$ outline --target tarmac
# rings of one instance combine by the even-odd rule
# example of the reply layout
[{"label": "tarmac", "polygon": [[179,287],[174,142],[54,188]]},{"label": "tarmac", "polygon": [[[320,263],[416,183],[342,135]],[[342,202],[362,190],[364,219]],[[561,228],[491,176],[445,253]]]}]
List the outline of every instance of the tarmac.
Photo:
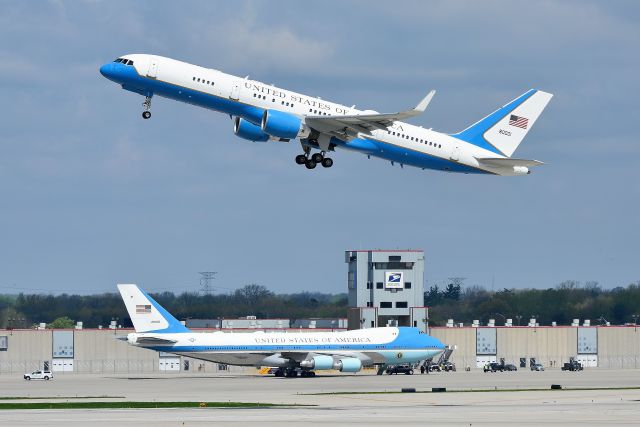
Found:
[{"label": "tarmac", "polygon": [[[562,372],[558,369],[541,372],[521,371],[498,373],[484,373],[480,371],[406,375],[378,376],[369,373],[322,375],[312,378],[279,378],[257,375],[250,369],[248,374],[197,375],[189,374],[119,375],[59,374],[51,381],[24,381],[20,375],[0,375],[0,402],[59,401],[229,401],[270,403],[311,406],[239,409],[207,408],[179,409],[142,409],[0,410],[0,425],[7,426],[148,426],[245,425],[351,425],[356,424],[387,425],[391,424],[476,426],[503,425],[633,425],[640,426],[640,370],[616,370],[592,369],[581,372]],[[446,393],[419,393],[434,387],[446,387]],[[402,388],[415,388],[417,393],[399,393]],[[549,390],[552,384],[562,385],[563,390]],[[9,397],[21,397],[17,400],[5,400]]]}]

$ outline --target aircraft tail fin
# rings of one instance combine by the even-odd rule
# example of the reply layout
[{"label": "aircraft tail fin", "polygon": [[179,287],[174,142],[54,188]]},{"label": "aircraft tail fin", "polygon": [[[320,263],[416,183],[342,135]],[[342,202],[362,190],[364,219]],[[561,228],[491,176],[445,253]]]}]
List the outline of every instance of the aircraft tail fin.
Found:
[{"label": "aircraft tail fin", "polygon": [[144,291],[134,284],[118,284],[117,286],[133,324],[136,332],[173,333],[179,333],[190,332],[188,329],[169,313]]},{"label": "aircraft tail fin", "polygon": [[531,89],[494,112],[464,130],[451,136],[486,149],[500,155],[511,157],[544,109],[553,95],[536,89]]}]

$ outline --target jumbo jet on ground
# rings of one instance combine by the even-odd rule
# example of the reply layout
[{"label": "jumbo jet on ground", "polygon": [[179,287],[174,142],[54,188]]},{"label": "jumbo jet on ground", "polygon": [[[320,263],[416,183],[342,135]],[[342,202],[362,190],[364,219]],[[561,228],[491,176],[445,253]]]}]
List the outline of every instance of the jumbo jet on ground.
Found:
[{"label": "jumbo jet on ground", "polygon": [[443,351],[444,345],[438,340],[411,327],[387,327],[338,332],[319,332],[297,333],[281,332],[226,333],[219,331],[212,333],[199,333],[190,331],[140,288],[133,284],[119,284],[118,288],[136,332],[128,334],[127,343],[141,347],[186,356],[197,359],[233,365],[279,367],[274,375],[293,377],[299,374],[304,377],[315,376],[315,370],[337,369],[342,372],[358,372],[365,366],[389,364],[415,363],[435,356]]},{"label": "jumbo jet on ground", "polygon": [[257,142],[279,141],[286,142],[299,139],[303,152],[295,157],[295,162],[313,170],[318,163],[327,168],[333,166],[333,160],[325,155],[338,147],[385,159],[397,164],[451,172],[476,173],[503,175],[525,175],[542,162],[511,157],[550,100],[552,95],[539,90],[531,89],[486,117],[458,133],[447,134],[408,124],[401,121],[424,112],[436,91],[432,91],[411,110],[383,114],[370,110],[364,111],[286,90],[254,80],[233,76],[222,72],[159,56],[143,54],[132,54],[120,57],[100,68],[101,75],[119,84],[125,89],[145,96],[143,118],[149,119],[152,96],[156,95],[229,114],[233,119],[233,131],[238,137]]}]

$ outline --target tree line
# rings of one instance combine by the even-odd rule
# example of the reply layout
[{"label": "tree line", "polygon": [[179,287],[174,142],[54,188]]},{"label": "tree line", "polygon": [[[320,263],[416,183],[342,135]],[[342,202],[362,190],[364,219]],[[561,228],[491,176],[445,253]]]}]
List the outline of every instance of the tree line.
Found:
[{"label": "tree line", "polygon": [[[494,292],[478,286],[463,287],[458,283],[449,283],[441,289],[436,285],[430,286],[424,295],[424,305],[430,306],[430,324],[443,326],[448,319],[467,324],[478,319],[483,325],[492,317],[499,325],[510,317],[515,324],[527,324],[529,318],[535,317],[541,325],[549,325],[553,320],[559,325],[569,325],[574,318],[591,319],[592,324],[603,324],[609,322],[614,325],[636,322],[640,311],[640,282],[612,289],[603,289],[595,282],[566,281],[551,289],[504,289]],[[170,291],[151,295],[178,319],[199,318],[209,319],[222,318],[232,318],[254,315],[258,318],[334,318],[347,316],[348,307],[346,294],[301,293],[291,294],[276,294],[261,285],[252,284],[227,294],[202,294],[194,292],[175,294]],[[124,326],[132,326],[119,294],[111,293],[96,295],[70,295],[22,294],[16,295],[0,295],[0,328],[28,328],[40,322],[46,323],[51,327],[69,327],[80,321],[88,328],[106,326],[113,320]]]},{"label": "tree line", "polygon": [[[191,318],[209,319],[222,318],[233,318],[250,315],[254,315],[258,318],[286,318],[295,319],[316,317],[321,318],[346,317],[347,307],[347,294],[337,295],[307,292],[292,294],[275,294],[262,285],[250,284],[229,294],[202,294],[195,292],[185,292],[178,294],[171,292],[151,293],[152,297],[179,320]],[[39,323],[46,323],[51,327],[72,326],[80,320],[85,328],[106,327],[113,320],[126,327],[131,326],[128,314],[119,294],[109,293],[94,295],[70,295],[22,294],[14,295],[0,295],[0,328],[27,328]]]},{"label": "tree line", "polygon": [[627,323],[635,323],[640,312],[640,282],[607,290],[601,288],[597,282],[589,281],[582,284],[574,279],[560,283],[555,288],[541,289],[504,289],[493,292],[478,286],[471,286],[463,289],[459,284],[451,283],[441,290],[436,286],[431,286],[425,294],[425,305],[430,307],[430,320],[432,325],[444,325],[448,319],[454,319],[455,323],[469,323],[477,319],[483,324],[494,318],[499,326],[507,319],[512,319],[514,324],[526,325],[530,318],[536,318],[539,325],[549,325],[554,321],[559,325],[570,325],[573,319],[590,319],[592,325],[605,324],[619,325]]}]

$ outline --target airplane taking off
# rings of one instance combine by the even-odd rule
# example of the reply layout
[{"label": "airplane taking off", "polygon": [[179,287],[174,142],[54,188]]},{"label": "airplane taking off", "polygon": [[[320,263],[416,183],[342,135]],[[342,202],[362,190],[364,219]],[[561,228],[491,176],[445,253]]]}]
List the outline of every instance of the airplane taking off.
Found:
[{"label": "airplane taking off", "polygon": [[299,372],[302,377],[315,376],[315,371],[334,369],[344,372],[359,372],[363,367],[375,365],[413,363],[436,356],[444,350],[444,345],[438,340],[411,327],[388,327],[336,332],[318,332],[298,333],[280,332],[226,333],[219,331],[212,333],[199,333],[190,331],[147,294],[135,284],[117,284],[118,288],[136,332],[128,334],[127,341],[131,345],[229,365],[277,367],[276,376],[296,377]]},{"label": "airplane taking off", "polygon": [[511,157],[552,97],[549,93],[532,89],[460,132],[452,134],[442,133],[401,122],[425,111],[434,94],[433,89],[414,109],[383,114],[370,110],[364,111],[286,90],[254,80],[233,76],[222,72],[159,56],[144,54],[132,54],[120,57],[100,68],[101,75],[119,84],[125,89],[145,96],[143,118],[150,118],[151,98],[156,95],[229,114],[233,119],[233,130],[236,136],[255,142],[288,141],[299,139],[304,153],[296,156],[294,160],[312,170],[318,163],[327,168],[333,166],[333,160],[325,153],[341,148],[388,160],[395,164],[452,172],[491,174],[509,176],[530,174],[530,167],[541,165],[542,162]]}]

